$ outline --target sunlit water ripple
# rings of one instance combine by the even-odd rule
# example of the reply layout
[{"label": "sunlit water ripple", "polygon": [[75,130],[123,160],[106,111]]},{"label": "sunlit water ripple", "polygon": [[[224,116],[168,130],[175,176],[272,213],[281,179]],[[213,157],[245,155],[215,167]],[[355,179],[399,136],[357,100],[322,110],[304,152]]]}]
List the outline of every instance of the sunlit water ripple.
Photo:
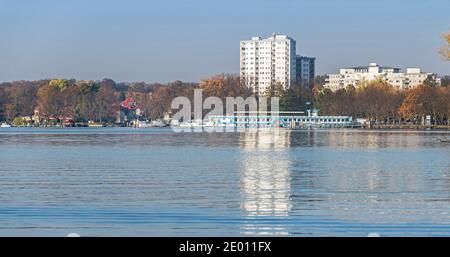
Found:
[{"label": "sunlit water ripple", "polygon": [[372,231],[384,236],[450,236],[450,145],[439,140],[450,137],[450,132],[338,130],[282,131],[277,135],[268,131],[257,133],[175,133],[168,129],[145,129],[137,130],[121,128],[71,129],[1,128],[0,133],[0,236],[62,236],[72,232],[88,236],[365,236]]}]

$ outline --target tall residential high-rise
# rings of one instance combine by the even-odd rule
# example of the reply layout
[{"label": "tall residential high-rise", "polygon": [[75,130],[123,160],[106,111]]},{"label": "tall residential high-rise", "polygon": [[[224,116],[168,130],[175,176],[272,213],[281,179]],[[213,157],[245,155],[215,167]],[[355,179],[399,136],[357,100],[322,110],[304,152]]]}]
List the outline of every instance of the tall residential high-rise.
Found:
[{"label": "tall residential high-rise", "polygon": [[310,86],[314,83],[315,73],[315,57],[311,57],[301,56],[298,55],[296,58],[296,81],[300,83],[303,86]]},{"label": "tall residential high-rise", "polygon": [[254,37],[250,40],[240,41],[240,74],[241,78],[246,85],[254,90],[255,95],[264,95],[271,85],[279,83],[285,88],[289,88],[296,79],[296,41],[286,35],[280,35],[274,34],[268,38]]}]

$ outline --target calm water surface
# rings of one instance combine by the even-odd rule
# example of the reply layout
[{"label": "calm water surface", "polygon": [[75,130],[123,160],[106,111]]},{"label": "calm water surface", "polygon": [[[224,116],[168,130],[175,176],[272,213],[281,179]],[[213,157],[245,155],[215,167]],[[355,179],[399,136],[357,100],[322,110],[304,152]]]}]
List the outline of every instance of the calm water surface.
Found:
[{"label": "calm water surface", "polygon": [[450,137],[450,132],[331,130],[299,131],[281,131],[278,136],[268,132],[252,133],[175,133],[168,129],[147,129],[139,130],[116,128],[70,129],[2,128],[0,132],[0,236],[63,236],[73,231],[84,236],[322,236],[365,236],[372,231],[384,236],[450,236],[450,144],[438,141]]}]

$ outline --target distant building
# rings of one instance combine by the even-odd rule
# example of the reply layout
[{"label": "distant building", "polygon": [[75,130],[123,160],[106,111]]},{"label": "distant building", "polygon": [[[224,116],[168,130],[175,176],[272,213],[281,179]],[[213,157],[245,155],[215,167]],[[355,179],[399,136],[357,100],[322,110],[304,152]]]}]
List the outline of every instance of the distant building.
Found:
[{"label": "distant building", "polygon": [[31,118],[32,120],[35,124],[39,124],[40,123],[42,118],[38,109],[34,109],[34,114]]},{"label": "distant building", "polygon": [[362,66],[340,69],[339,74],[329,74],[323,87],[334,91],[345,88],[349,86],[358,86],[363,81],[370,81],[378,79],[385,81],[399,89],[407,89],[416,87],[424,82],[428,78],[434,81],[438,85],[440,85],[440,80],[436,74],[423,72],[418,68],[407,68],[405,73],[401,72],[401,68],[386,67],[380,66],[375,63],[370,63],[369,66]]},{"label": "distant building", "polygon": [[302,85],[303,86],[310,86],[313,84],[315,76],[315,57],[309,57],[297,55],[296,60],[296,81]]},{"label": "distant building", "polygon": [[286,35],[280,35],[274,34],[268,38],[254,37],[250,40],[245,40],[240,42],[240,76],[244,83],[250,88],[252,88],[255,94],[260,95],[264,94],[272,85],[279,83],[285,88],[289,88],[296,79],[296,41]]},{"label": "distant building", "polygon": [[135,100],[131,97],[128,98],[121,102],[120,107],[120,108],[116,122],[120,124],[127,123],[135,119],[139,115],[139,111],[140,111]]}]

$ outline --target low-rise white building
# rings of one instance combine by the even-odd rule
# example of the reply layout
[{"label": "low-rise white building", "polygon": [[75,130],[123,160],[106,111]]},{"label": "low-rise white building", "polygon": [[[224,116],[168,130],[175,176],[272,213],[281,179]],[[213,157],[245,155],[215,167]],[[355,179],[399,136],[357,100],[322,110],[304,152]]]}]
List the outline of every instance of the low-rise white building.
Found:
[{"label": "low-rise white building", "polygon": [[435,73],[426,73],[421,71],[420,68],[407,68],[405,73],[401,72],[401,68],[386,67],[380,66],[375,63],[370,63],[369,66],[362,66],[340,69],[339,74],[329,74],[323,87],[334,91],[352,86],[356,87],[365,81],[370,81],[378,79],[385,81],[399,89],[406,89],[413,88],[423,83],[428,78],[432,79],[438,85],[440,85],[440,80]]}]

